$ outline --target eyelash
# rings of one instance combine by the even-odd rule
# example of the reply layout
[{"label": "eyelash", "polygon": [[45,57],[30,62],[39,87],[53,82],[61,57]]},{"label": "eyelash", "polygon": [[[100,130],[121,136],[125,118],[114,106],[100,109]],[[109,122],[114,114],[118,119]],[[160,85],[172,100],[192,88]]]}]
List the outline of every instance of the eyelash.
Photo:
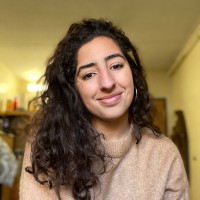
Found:
[{"label": "eyelash", "polygon": [[[111,66],[110,69],[113,70],[118,70],[122,68],[123,68],[124,65],[122,64],[115,64]],[[89,73],[88,73],[83,76],[82,79],[85,80],[91,79],[96,73],[91,73],[93,72]]]},{"label": "eyelash", "polygon": [[[82,78],[84,79],[82,80],[87,80],[91,78],[96,74],[94,73],[89,73],[85,74]],[[88,76],[89,76],[89,77],[88,78]]]},{"label": "eyelash", "polygon": [[[112,68],[109,69],[117,70],[123,68],[124,65],[119,63],[117,64],[116,64],[110,67]],[[115,68],[116,67],[118,68]]]}]

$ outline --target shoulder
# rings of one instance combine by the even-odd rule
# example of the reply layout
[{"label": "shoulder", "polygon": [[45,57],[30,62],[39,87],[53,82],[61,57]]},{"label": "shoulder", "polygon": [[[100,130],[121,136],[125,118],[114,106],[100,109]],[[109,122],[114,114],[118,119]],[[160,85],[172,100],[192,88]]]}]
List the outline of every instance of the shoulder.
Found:
[{"label": "shoulder", "polygon": [[[31,140],[26,143],[24,155],[22,168],[20,180],[19,192],[20,200],[29,200],[34,198],[34,200],[47,200],[51,199],[53,200],[57,200],[58,198],[54,189],[50,189],[45,185],[43,185],[37,182],[32,174],[26,172],[25,168],[31,166],[31,156],[32,152],[31,148],[32,142]],[[62,198],[62,199],[73,200],[72,194],[70,188],[66,188],[63,186],[60,191],[61,192],[60,194]]]},{"label": "shoulder", "polygon": [[159,165],[161,165],[165,166],[169,169],[175,162],[179,167],[183,168],[182,165],[182,159],[180,154],[176,146],[171,140],[171,139],[162,134],[158,136],[155,135],[150,129],[146,128],[145,127],[142,131],[142,137],[139,143],[135,145],[138,153],[141,157],[149,162],[156,163]]},{"label": "shoulder", "polygon": [[160,154],[164,153],[168,153],[170,152],[175,154],[179,154],[179,152],[176,146],[171,140],[171,139],[166,136],[162,134],[158,136],[155,135],[151,130],[147,128],[143,128],[142,131],[142,138],[139,144],[142,148],[147,149],[154,149],[154,150],[159,152]]},{"label": "shoulder", "polygon": [[162,134],[158,136],[155,135],[150,129],[146,128],[144,128],[142,134],[142,138],[138,145],[138,152],[140,152],[140,156],[147,162],[152,166],[156,167],[158,170],[162,170],[163,173],[166,173],[166,176],[174,177],[182,177],[181,180],[185,179],[183,180],[187,183],[187,178],[182,158],[179,151],[177,147],[171,140],[171,139]]},{"label": "shoulder", "polygon": [[36,200],[42,199],[45,200],[52,196],[52,199],[55,199],[53,198],[54,196],[53,191],[46,188],[40,184],[34,179],[33,175],[27,172],[26,172],[25,168],[31,166],[31,143],[30,141],[26,143],[24,155],[22,168],[20,180],[20,185],[19,190],[20,200],[26,200],[34,198]]},{"label": "shoulder", "polygon": [[159,184],[162,185],[165,191],[164,193],[165,199],[188,199],[188,182],[187,177],[181,156],[175,144],[168,138],[165,135],[155,136],[151,130],[144,128],[141,141],[136,146],[138,154],[139,160],[141,160],[142,165],[146,165],[145,171],[151,172],[155,176],[159,177]]}]

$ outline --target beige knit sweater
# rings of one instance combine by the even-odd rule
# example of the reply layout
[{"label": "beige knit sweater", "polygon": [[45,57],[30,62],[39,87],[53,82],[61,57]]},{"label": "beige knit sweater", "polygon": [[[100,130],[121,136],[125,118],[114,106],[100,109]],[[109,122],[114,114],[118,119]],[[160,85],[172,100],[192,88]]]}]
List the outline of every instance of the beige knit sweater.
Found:
[{"label": "beige knit sweater", "polygon": [[[153,135],[146,129],[144,132],[142,139],[138,145],[133,140],[131,134],[127,135],[127,137],[119,141],[102,141],[105,146],[107,153],[113,156],[112,163],[109,167],[109,171],[100,177],[100,189],[94,189],[90,192],[95,196],[95,200],[188,200],[189,198],[187,178],[180,155],[176,147],[169,139],[164,136],[157,137]],[[57,198],[54,191],[46,188],[37,183],[29,173],[25,172],[24,168],[30,165],[30,146],[27,145],[25,153],[20,185],[20,200],[57,200]],[[62,189],[61,196],[62,200],[74,200],[71,194],[70,188],[68,189]]]}]

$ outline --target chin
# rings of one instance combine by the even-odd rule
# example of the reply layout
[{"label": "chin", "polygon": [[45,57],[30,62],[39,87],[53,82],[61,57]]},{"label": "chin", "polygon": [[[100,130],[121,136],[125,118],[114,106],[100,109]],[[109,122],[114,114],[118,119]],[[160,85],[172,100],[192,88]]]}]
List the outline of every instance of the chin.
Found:
[{"label": "chin", "polygon": [[95,117],[95,118],[100,119],[104,121],[114,121],[119,120],[125,118],[129,119],[128,118],[128,111],[124,112],[116,113],[114,110],[112,113],[104,114],[98,116],[97,114]]}]

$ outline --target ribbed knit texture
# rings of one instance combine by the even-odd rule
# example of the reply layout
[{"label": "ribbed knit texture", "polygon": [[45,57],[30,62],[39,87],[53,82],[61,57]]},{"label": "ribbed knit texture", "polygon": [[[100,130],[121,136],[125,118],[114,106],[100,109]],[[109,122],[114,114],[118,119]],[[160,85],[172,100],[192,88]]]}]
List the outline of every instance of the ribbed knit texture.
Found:
[{"label": "ribbed knit texture", "polygon": [[[105,147],[106,153],[112,157],[111,163],[109,164],[107,172],[100,176],[100,185],[97,187],[92,189],[91,193],[95,196],[95,200],[188,200],[189,198],[187,178],[180,155],[176,147],[169,139],[164,136],[157,137],[152,134],[148,129],[144,129],[142,140],[137,145],[131,134],[131,132],[124,138],[118,141],[101,141]],[[49,190],[43,186],[39,185],[33,178],[33,177],[24,170],[25,166],[29,166],[30,148],[27,144],[20,184],[20,200],[57,200],[56,196],[53,190]],[[70,188],[68,189],[62,190],[61,195],[62,200],[74,200],[71,194]]]}]

